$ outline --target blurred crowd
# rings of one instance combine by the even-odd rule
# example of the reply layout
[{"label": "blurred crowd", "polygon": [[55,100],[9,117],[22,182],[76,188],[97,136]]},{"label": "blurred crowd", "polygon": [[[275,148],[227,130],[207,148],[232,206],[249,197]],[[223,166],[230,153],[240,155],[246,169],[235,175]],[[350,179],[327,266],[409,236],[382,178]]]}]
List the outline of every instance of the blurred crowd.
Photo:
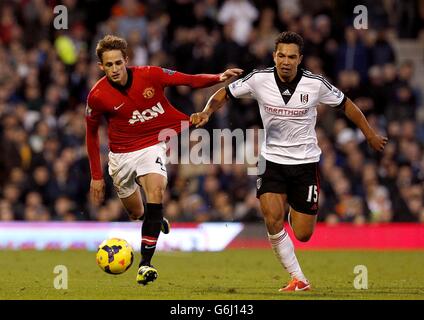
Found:
[{"label": "blurred crowd", "polygon": [[[94,207],[89,198],[90,173],[86,150],[84,117],[86,97],[90,89],[102,75],[97,65],[95,50],[96,42],[108,33],[125,37],[129,44],[130,65],[156,65],[188,73],[219,73],[231,66],[241,67],[246,73],[273,65],[272,54],[275,39],[280,31],[291,30],[300,33],[305,41],[303,67],[314,73],[323,74],[359,106],[373,127],[390,139],[383,154],[373,153],[361,134],[343,114],[325,106],[318,107],[317,135],[322,152],[319,221],[364,223],[424,221],[424,120],[421,116],[424,104],[421,90],[413,86],[414,62],[399,58],[393,47],[393,40],[422,38],[424,29],[424,1],[415,0],[338,1],[334,0],[311,1],[293,0],[258,1],[238,0],[97,0],[85,1],[5,0],[0,3],[0,83],[0,220],[64,220],[128,221],[107,172],[107,134],[104,126],[100,129],[102,161],[107,185],[105,202],[99,207]],[[256,196],[256,177],[247,175],[246,165],[175,165],[168,165],[169,182],[166,193],[165,214],[171,221],[258,221],[262,220]],[[252,100],[237,100],[229,103],[212,118],[206,128],[257,129],[262,127],[257,104]],[[187,87],[167,88],[166,95],[175,106],[187,114],[202,110],[209,97],[219,86],[194,90]],[[368,8],[368,29],[353,29],[354,7],[360,3]],[[68,9],[68,29],[56,30],[53,25],[55,14],[52,9],[61,3]]]}]

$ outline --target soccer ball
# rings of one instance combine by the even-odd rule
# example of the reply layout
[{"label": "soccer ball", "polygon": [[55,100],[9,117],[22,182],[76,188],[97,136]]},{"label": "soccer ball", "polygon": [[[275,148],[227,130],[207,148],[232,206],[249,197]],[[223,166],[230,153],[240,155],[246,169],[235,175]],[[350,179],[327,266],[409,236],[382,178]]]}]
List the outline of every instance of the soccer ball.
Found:
[{"label": "soccer ball", "polygon": [[134,258],[134,253],[132,248],[130,244],[125,240],[117,238],[112,238],[103,241],[100,245],[97,251],[96,258],[97,265],[105,272],[111,274],[120,274],[124,272],[129,269],[133,262]]}]

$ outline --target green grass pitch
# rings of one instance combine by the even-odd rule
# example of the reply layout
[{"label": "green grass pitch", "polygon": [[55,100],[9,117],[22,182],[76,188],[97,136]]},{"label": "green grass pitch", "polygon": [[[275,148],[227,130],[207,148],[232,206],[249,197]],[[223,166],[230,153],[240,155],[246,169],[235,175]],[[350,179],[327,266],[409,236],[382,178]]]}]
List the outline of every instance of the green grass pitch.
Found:
[{"label": "green grass pitch", "polygon": [[[308,292],[279,293],[278,289],[288,280],[288,276],[278,263],[271,250],[232,249],[221,252],[157,252],[152,262],[158,270],[159,276],[155,282],[145,286],[137,285],[135,279],[139,257],[138,253],[133,265],[126,273],[119,275],[110,275],[105,273],[95,264],[95,252],[78,251],[0,251],[0,269],[2,273],[0,280],[0,299],[118,299],[173,300],[233,300],[342,299],[424,299],[424,251],[298,251],[297,255],[303,270],[313,286],[313,290]],[[356,290],[353,285],[355,277],[354,269],[355,265],[365,265],[368,271],[368,290]],[[53,272],[56,265],[65,265],[68,270],[68,289],[54,289],[54,278],[58,275]]]}]

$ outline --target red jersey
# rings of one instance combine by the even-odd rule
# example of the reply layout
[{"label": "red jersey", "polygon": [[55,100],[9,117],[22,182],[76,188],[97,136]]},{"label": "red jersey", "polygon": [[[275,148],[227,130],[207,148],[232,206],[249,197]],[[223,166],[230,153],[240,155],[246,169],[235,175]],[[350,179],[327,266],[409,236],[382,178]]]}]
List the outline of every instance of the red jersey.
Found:
[{"label": "red jersey", "polygon": [[101,180],[103,176],[100,161],[98,129],[102,116],[106,117],[108,127],[109,149],[115,153],[126,153],[142,149],[159,143],[158,136],[162,129],[174,129],[178,134],[181,130],[181,121],[189,121],[189,116],[175,109],[164,95],[164,88],[168,86],[187,85],[194,88],[199,88],[211,86],[220,82],[219,75],[202,74],[194,75],[189,75],[163,68],[151,66],[128,67],[128,80],[126,86],[121,86],[111,83],[105,76],[98,81],[91,90],[87,98],[86,117],[86,140],[92,178]]}]

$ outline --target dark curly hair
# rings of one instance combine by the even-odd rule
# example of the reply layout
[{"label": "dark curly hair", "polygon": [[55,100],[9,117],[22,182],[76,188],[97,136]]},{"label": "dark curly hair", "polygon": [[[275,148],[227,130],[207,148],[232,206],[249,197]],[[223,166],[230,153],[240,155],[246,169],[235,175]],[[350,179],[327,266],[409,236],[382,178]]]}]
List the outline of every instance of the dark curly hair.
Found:
[{"label": "dark curly hair", "polygon": [[303,55],[304,43],[303,38],[298,34],[294,32],[290,31],[285,31],[287,32],[282,32],[277,38],[275,41],[275,51],[277,50],[278,44],[282,43],[287,44],[295,44],[298,46],[300,55]]}]

